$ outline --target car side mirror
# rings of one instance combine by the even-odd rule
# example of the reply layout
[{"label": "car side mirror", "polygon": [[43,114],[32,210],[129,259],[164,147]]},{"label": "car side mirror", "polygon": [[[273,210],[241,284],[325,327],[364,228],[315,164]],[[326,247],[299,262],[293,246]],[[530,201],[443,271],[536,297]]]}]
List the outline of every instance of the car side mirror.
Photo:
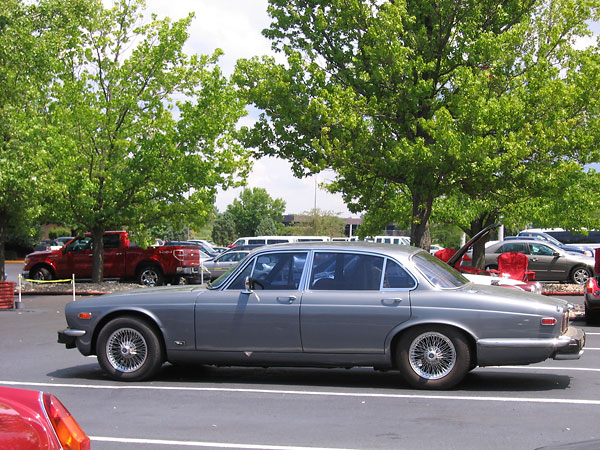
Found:
[{"label": "car side mirror", "polygon": [[244,284],[244,293],[252,293],[252,292],[254,288],[254,284],[252,278],[249,276],[248,275],[245,279]]}]

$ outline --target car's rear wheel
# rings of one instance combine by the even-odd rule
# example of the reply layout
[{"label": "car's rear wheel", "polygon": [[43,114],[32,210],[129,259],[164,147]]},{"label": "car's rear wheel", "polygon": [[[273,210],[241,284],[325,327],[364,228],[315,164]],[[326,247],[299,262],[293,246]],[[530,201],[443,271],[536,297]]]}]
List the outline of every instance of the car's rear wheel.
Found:
[{"label": "car's rear wheel", "polygon": [[52,273],[47,268],[43,267],[37,267],[32,270],[30,274],[30,278],[34,280],[42,281],[46,281],[54,279],[53,278]]},{"label": "car's rear wheel", "polygon": [[140,319],[132,317],[120,317],[109,322],[103,327],[98,336],[96,348],[99,363],[102,369],[113,379],[127,381],[140,381],[151,377],[159,370],[164,361],[164,351],[158,333],[153,326]]},{"label": "car's rear wheel", "polygon": [[163,276],[162,271],[158,267],[151,265],[140,268],[138,272],[138,282],[143,285],[150,286],[159,286],[163,284]]},{"label": "car's rear wheel", "polygon": [[465,376],[471,366],[471,352],[466,337],[459,331],[446,326],[420,327],[408,330],[401,338],[396,350],[397,365],[406,381],[413,387],[421,389],[450,389],[457,385]]},{"label": "car's rear wheel", "polygon": [[591,270],[586,267],[582,266],[578,266],[572,270],[570,275],[570,279],[573,283],[582,285],[586,283],[588,279],[592,276]]}]

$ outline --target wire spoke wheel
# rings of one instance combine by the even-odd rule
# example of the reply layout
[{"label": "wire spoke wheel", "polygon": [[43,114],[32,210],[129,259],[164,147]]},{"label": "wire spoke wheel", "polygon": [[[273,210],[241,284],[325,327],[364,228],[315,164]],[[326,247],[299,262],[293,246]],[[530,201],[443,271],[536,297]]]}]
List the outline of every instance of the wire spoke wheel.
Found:
[{"label": "wire spoke wheel", "polygon": [[435,380],[440,379],[446,376],[451,372],[455,365],[457,355],[456,350],[451,340],[446,336],[437,332],[426,332],[416,337],[410,346],[408,354],[410,366],[421,377],[428,380]]},{"label": "wire spoke wheel", "polygon": [[111,365],[115,369],[122,372],[127,373],[133,372],[139,369],[144,363],[148,355],[148,346],[142,334],[138,331],[132,328],[120,328],[113,332],[109,337],[106,344],[106,354]]}]

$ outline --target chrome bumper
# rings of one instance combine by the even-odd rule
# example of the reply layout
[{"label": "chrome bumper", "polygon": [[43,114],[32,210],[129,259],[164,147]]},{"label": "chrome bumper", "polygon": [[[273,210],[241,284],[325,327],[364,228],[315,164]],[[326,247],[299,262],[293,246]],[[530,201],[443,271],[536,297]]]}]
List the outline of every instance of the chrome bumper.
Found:
[{"label": "chrome bumper", "polygon": [[83,330],[80,330],[68,328],[58,332],[58,338],[57,342],[61,344],[65,344],[66,348],[70,349],[76,347],[76,341],[77,337],[83,336],[87,333]]},{"label": "chrome bumper", "polygon": [[566,333],[556,339],[557,343],[555,346],[557,349],[553,356],[553,359],[558,360],[574,360],[580,358],[584,351],[585,341],[586,337],[584,331],[575,327],[569,327]]}]

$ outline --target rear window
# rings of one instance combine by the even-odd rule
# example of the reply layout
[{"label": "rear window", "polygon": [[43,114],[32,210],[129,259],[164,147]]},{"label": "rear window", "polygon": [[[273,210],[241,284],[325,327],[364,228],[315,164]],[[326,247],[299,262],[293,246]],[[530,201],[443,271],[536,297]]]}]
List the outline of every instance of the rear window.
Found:
[{"label": "rear window", "polygon": [[467,278],[444,262],[427,252],[422,251],[413,255],[412,260],[417,268],[433,285],[442,288],[454,288],[463,286],[469,282]]}]

